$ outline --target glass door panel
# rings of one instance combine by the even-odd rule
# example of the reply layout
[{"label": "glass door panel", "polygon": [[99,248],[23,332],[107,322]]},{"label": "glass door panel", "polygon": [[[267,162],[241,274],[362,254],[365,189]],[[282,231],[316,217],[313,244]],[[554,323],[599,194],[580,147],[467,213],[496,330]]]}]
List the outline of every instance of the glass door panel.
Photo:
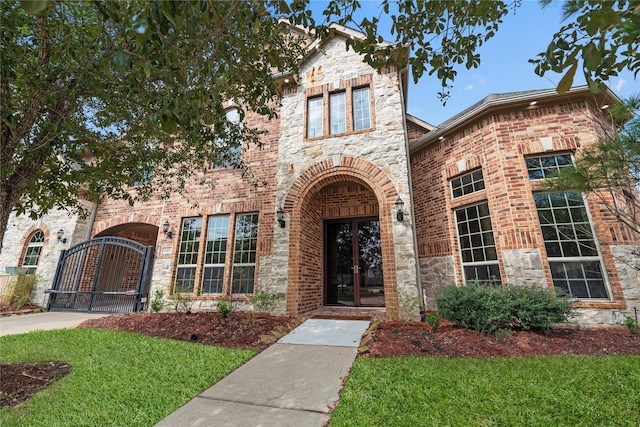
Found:
[{"label": "glass door panel", "polygon": [[363,306],[384,306],[384,291],[382,269],[382,257],[379,221],[375,219],[356,219],[348,219],[327,221],[325,229],[326,247],[326,281],[325,304],[330,305]]},{"label": "glass door panel", "polygon": [[327,243],[326,258],[327,271],[326,300],[326,305],[347,305],[351,306],[355,305],[355,299],[353,275],[353,250],[352,225],[350,221],[343,223],[328,223],[326,227],[326,239]]},{"label": "glass door panel", "polygon": [[358,255],[359,295],[359,305],[374,306],[384,306],[384,291],[382,271],[382,257],[379,220],[362,220],[357,222]]}]

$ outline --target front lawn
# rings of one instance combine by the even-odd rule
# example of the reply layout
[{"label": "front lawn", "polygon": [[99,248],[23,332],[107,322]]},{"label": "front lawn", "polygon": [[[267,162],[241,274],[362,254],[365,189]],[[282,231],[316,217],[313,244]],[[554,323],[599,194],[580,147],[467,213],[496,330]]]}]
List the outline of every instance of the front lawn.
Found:
[{"label": "front lawn", "polygon": [[527,358],[463,359],[401,357],[397,358],[358,358],[345,385],[338,407],[332,417],[331,427],[348,426],[578,426],[640,426],[640,356],[551,356]]},{"label": "front lawn", "polygon": [[8,363],[54,360],[69,363],[74,370],[49,388],[33,396],[29,401],[15,407],[8,407],[0,409],[0,425],[4,426],[152,426],[224,376],[255,354],[253,351],[225,349],[179,341],[155,338],[130,333],[97,329],[71,329],[33,332],[26,334],[0,337],[0,362]]}]

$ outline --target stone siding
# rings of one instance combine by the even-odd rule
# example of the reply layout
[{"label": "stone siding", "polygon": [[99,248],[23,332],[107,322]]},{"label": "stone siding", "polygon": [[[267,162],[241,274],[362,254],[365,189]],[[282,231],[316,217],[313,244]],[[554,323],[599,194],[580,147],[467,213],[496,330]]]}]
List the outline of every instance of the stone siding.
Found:
[{"label": "stone siding", "polygon": [[[39,219],[34,221],[25,215],[16,216],[13,212],[9,219],[8,226],[4,237],[2,252],[0,256],[0,274],[5,274],[6,267],[21,266],[28,241],[36,230],[44,231],[45,239],[36,270],[37,280],[32,294],[31,303],[42,306],[46,305],[47,299],[44,290],[52,286],[61,251],[86,240],[88,224],[90,217],[82,218],[74,214],[70,214],[65,210],[54,209]],[[63,238],[67,239],[66,243],[57,241],[57,231],[64,230]],[[90,212],[94,206],[88,202],[83,203]]]}]

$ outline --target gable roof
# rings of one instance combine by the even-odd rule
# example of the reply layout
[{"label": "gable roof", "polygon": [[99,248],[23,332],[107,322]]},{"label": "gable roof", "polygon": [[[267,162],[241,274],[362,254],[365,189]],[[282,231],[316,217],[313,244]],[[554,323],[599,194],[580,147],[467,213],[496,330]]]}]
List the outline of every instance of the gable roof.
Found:
[{"label": "gable roof", "polygon": [[[311,40],[305,49],[305,54],[299,60],[300,64],[303,64],[319,51],[328,41],[337,37],[345,39],[356,39],[363,40],[367,37],[364,33],[332,22],[328,27],[330,34],[326,37],[319,37],[314,29],[309,29],[299,25],[291,24],[288,20],[281,18],[280,23],[288,27],[291,31]],[[376,48],[392,48],[399,53],[404,65],[398,72],[400,78],[405,110],[406,106],[408,91],[408,67],[409,49],[403,46],[399,46],[387,41],[376,43]],[[290,71],[274,72],[274,79],[287,79],[297,81],[296,77]]]}]

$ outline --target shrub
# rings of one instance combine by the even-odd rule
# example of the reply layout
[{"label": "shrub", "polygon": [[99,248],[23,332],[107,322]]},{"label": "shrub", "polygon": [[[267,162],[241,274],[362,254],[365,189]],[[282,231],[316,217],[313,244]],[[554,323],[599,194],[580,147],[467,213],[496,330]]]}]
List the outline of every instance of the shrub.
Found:
[{"label": "shrub", "polygon": [[634,335],[638,333],[638,320],[632,317],[627,317],[625,324],[629,331]]},{"label": "shrub", "polygon": [[531,329],[548,330],[552,324],[566,321],[573,310],[573,303],[569,300],[557,297],[546,289],[541,287],[521,286],[504,287],[478,284],[459,287],[451,286],[443,288],[438,297],[437,302],[440,313],[445,319],[454,323],[458,326],[479,331],[486,334],[507,330],[520,329],[527,330]]},{"label": "shrub", "polygon": [[269,312],[275,308],[276,308],[283,296],[282,294],[273,293],[262,289],[258,289],[251,299],[251,302],[256,311],[264,313]]},{"label": "shrub", "polygon": [[150,305],[150,311],[154,313],[160,312],[164,307],[165,307],[166,303],[164,300],[164,290],[160,289],[156,289],[154,293],[154,298],[151,300]]},{"label": "shrub", "polygon": [[439,327],[440,325],[440,313],[437,311],[433,311],[435,312],[432,312],[426,316],[426,321],[430,326],[433,332],[435,333]]},{"label": "shrub", "polygon": [[236,307],[234,303],[232,301],[226,300],[220,300],[217,305],[217,310],[219,314],[220,314],[222,318],[227,318],[229,314],[230,314],[235,311]]}]

